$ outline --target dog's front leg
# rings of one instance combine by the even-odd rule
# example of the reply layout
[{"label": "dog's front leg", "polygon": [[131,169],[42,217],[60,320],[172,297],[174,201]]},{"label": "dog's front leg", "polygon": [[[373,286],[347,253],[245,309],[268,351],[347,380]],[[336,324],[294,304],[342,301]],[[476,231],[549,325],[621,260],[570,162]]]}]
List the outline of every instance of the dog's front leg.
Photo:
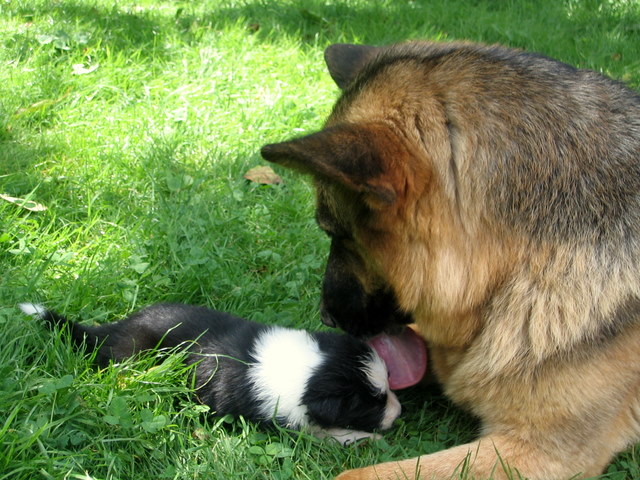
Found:
[{"label": "dog's front leg", "polygon": [[[569,478],[583,478],[584,476],[597,475],[606,464],[607,460],[599,461],[597,467],[580,455],[569,455],[563,458],[543,453],[540,449],[526,442],[499,435],[490,435],[468,444],[411,459],[384,463],[358,469],[344,471],[335,480],[446,480],[454,478],[472,478],[476,480],[500,480],[518,478],[526,478],[532,480],[565,480]],[[591,463],[590,468],[586,472],[584,463]]]}]

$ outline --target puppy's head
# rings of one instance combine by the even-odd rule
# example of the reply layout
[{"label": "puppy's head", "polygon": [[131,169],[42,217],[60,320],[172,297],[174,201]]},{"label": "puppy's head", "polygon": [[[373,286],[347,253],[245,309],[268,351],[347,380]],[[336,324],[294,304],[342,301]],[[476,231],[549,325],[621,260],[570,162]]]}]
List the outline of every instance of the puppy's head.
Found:
[{"label": "puppy's head", "polygon": [[341,429],[354,431],[371,432],[390,428],[395,420],[400,415],[401,407],[396,395],[389,389],[388,373],[384,363],[374,350],[364,343],[350,337],[325,334],[320,334],[318,338],[324,359],[322,363],[308,379],[302,402],[307,408],[307,414],[312,423],[324,429]]}]

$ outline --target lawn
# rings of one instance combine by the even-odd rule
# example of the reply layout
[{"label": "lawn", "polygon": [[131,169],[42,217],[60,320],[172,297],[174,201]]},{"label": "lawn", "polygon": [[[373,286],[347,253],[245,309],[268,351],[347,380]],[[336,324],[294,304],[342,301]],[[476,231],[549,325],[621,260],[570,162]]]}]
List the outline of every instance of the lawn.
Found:
[{"label": "lawn", "polygon": [[[265,164],[257,153],[261,145],[320,128],[339,92],[324,69],[322,54],[327,45],[338,42],[384,44],[411,38],[467,39],[531,49],[582,67],[600,71],[640,88],[640,6],[633,0],[490,0],[338,1],[205,0],[196,2],[163,0],[0,0],[0,201],[0,479],[325,479],[348,467],[431,452],[473,438],[478,425],[434,391],[419,388],[399,393],[405,411],[396,428],[377,442],[345,448],[295,432],[257,427],[240,419],[213,418],[192,401],[178,357],[152,369],[146,359],[99,371],[38,322],[18,314],[17,302],[39,301],[83,322],[109,322],[154,301],[180,301],[207,305],[267,323],[319,330],[319,288],[329,243],[313,222],[313,193],[308,179],[281,169],[282,185],[260,185],[243,178],[248,169]],[[620,455],[605,477],[620,480],[640,477],[640,447]]]}]

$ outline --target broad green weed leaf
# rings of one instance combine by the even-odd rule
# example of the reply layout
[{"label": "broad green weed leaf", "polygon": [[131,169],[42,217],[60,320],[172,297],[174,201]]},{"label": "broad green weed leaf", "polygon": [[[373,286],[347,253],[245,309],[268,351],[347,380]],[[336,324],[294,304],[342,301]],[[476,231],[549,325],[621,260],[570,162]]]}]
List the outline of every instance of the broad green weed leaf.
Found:
[{"label": "broad green weed leaf", "polygon": [[58,379],[52,379],[45,382],[43,384],[39,389],[39,392],[48,395],[53,393],[59,390],[69,387],[73,382],[75,378],[71,375],[66,375]]},{"label": "broad green weed leaf", "polygon": [[167,422],[167,418],[163,415],[155,416],[152,411],[148,409],[145,409],[140,412],[140,417],[142,421],[141,426],[146,432],[151,433],[155,433],[159,430],[166,426]]}]

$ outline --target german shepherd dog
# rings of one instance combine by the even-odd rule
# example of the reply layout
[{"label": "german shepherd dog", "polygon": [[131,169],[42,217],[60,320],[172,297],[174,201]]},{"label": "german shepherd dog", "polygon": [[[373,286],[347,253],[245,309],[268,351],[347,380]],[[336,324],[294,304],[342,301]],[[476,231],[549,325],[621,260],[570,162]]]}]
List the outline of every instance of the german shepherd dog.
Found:
[{"label": "german shepherd dog", "polygon": [[316,183],[318,224],[332,239],[322,292],[322,320],[359,336],[368,336],[412,320],[429,346],[431,369],[447,395],[481,419],[482,431],[478,441],[412,459],[381,464],[341,473],[339,479],[447,479],[465,469],[470,478],[525,478],[545,480],[589,477],[601,473],[616,454],[640,439],[640,96],[620,83],[539,55],[500,47],[461,42],[447,43],[414,42],[382,48],[350,45],[332,45],[324,52],[330,73],[343,92],[322,131],[262,148],[263,158],[310,174]]}]

